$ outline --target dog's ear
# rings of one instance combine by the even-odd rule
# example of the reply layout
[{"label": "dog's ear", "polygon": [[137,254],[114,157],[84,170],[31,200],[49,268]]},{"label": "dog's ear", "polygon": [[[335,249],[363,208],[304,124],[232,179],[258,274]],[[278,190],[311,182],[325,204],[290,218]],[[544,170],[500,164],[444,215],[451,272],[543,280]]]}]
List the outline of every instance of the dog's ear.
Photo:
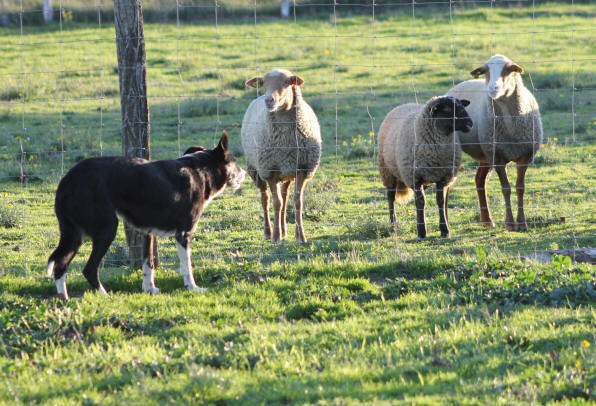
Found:
[{"label": "dog's ear", "polygon": [[216,148],[216,150],[222,151],[224,154],[228,152],[229,144],[227,133],[224,129],[222,132],[222,136]]},{"label": "dog's ear", "polygon": [[196,152],[200,152],[205,150],[205,148],[201,147],[190,147],[185,151],[183,155],[185,155],[192,154]]}]

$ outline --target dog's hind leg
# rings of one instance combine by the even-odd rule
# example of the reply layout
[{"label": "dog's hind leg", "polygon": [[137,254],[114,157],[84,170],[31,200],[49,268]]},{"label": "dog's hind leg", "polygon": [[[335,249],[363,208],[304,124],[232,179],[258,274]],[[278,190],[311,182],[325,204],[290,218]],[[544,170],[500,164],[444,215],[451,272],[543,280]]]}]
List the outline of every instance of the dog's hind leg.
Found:
[{"label": "dog's hind leg", "polygon": [[151,235],[146,235],[143,240],[143,252],[142,256],[144,261],[142,266],[143,278],[142,290],[149,293],[154,294],[159,294],[160,290],[155,286],[154,275],[155,266],[154,255],[154,241],[156,237]]},{"label": "dog's hind leg", "polygon": [[190,234],[186,232],[179,232],[176,233],[175,238],[177,242],[178,256],[179,256],[181,272],[183,276],[184,283],[188,290],[199,292],[205,292],[209,289],[199,287],[196,285],[192,269],[191,258],[190,238]]},{"label": "dog's hind leg", "polygon": [[105,295],[109,295],[99,280],[99,266],[101,261],[115,237],[118,225],[118,220],[114,211],[104,218],[96,218],[97,224],[101,224],[103,226],[91,235],[92,243],[92,251],[88,261],[83,271],[85,277],[94,289]]},{"label": "dog's hind leg", "polygon": [[57,247],[49,257],[47,271],[49,277],[54,276],[56,283],[58,296],[65,300],[69,300],[66,284],[66,271],[68,266],[76,254],[82,243],[82,237],[81,233],[74,224],[65,219],[59,219],[60,237],[59,243]]}]

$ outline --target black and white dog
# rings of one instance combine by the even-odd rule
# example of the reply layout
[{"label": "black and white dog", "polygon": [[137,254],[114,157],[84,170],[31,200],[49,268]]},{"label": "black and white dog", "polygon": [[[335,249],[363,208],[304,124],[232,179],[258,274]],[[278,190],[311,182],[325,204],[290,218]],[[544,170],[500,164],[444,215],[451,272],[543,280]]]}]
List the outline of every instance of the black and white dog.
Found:
[{"label": "black and white dog", "polygon": [[68,294],[65,281],[67,268],[79,249],[85,236],[92,240],[92,251],[83,273],[93,288],[107,295],[99,279],[99,265],[115,237],[118,225],[117,214],[126,219],[139,230],[146,234],[143,245],[143,291],[155,294],[160,293],[154,282],[153,243],[154,236],[174,235],[176,239],[181,270],[185,286],[190,290],[202,292],[206,290],[196,286],[191,265],[190,241],[202,213],[212,199],[224,191],[226,185],[236,190],[245,179],[245,171],[236,165],[235,158],[228,152],[228,139],[225,130],[218,145],[212,149],[190,147],[181,158],[174,160],[150,161],[138,158],[114,157],[89,158],[79,163],[70,170],[59,183],[55,200],[55,210],[60,230],[59,244],[48,260],[48,275],[55,278],[59,297],[68,300]]}]

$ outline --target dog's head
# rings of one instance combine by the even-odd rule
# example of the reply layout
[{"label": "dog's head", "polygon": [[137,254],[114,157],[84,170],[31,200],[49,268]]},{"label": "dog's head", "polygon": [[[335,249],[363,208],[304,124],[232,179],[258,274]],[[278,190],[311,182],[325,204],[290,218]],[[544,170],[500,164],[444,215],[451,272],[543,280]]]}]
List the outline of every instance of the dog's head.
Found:
[{"label": "dog's head", "polygon": [[185,152],[183,157],[189,156],[193,156],[200,159],[202,164],[206,167],[216,169],[220,169],[225,179],[225,186],[229,186],[234,190],[238,189],[244,180],[246,173],[243,169],[236,164],[236,159],[229,151],[229,143],[226,131],[224,130],[221,138],[217,146],[212,149],[207,149],[195,146],[188,148]]}]

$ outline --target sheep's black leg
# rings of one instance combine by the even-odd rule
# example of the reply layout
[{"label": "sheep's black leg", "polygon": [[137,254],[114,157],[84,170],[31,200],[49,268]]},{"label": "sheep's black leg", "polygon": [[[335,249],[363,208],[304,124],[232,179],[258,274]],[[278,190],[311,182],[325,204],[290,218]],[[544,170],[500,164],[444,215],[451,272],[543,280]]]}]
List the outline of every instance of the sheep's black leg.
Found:
[{"label": "sheep's black leg", "polygon": [[517,163],[517,178],[516,183],[517,205],[518,205],[517,210],[516,231],[527,231],[527,225],[525,217],[524,208],[524,202],[525,180],[525,175],[528,165],[527,161],[522,161]]},{"label": "sheep's black leg", "polygon": [[396,224],[395,207],[395,203],[396,191],[395,187],[391,188],[387,188],[387,195],[389,211],[389,215],[391,224],[394,225]]},{"label": "sheep's black leg", "polygon": [[437,182],[436,187],[436,199],[439,210],[439,216],[440,222],[439,224],[442,237],[449,237],[449,229],[447,217],[447,206],[446,208],[447,200],[448,186],[445,186],[445,182]]},{"label": "sheep's black leg", "polygon": [[505,203],[506,212],[505,223],[507,230],[512,231],[515,229],[515,224],[513,218],[511,207],[511,187],[507,175],[506,164],[499,164],[495,166],[495,170],[499,177],[501,185],[503,197],[504,197]]},{"label": "sheep's black leg", "polygon": [[488,163],[480,163],[476,174],[475,179],[476,187],[479,201],[480,215],[481,223],[486,227],[494,227],[495,225],[491,217],[487,199],[486,188],[486,183],[488,175],[492,169]]},{"label": "sheep's black leg", "polygon": [[417,230],[418,238],[426,238],[425,210],[425,199],[424,188],[420,185],[416,185],[414,189],[416,209],[417,211]]}]

